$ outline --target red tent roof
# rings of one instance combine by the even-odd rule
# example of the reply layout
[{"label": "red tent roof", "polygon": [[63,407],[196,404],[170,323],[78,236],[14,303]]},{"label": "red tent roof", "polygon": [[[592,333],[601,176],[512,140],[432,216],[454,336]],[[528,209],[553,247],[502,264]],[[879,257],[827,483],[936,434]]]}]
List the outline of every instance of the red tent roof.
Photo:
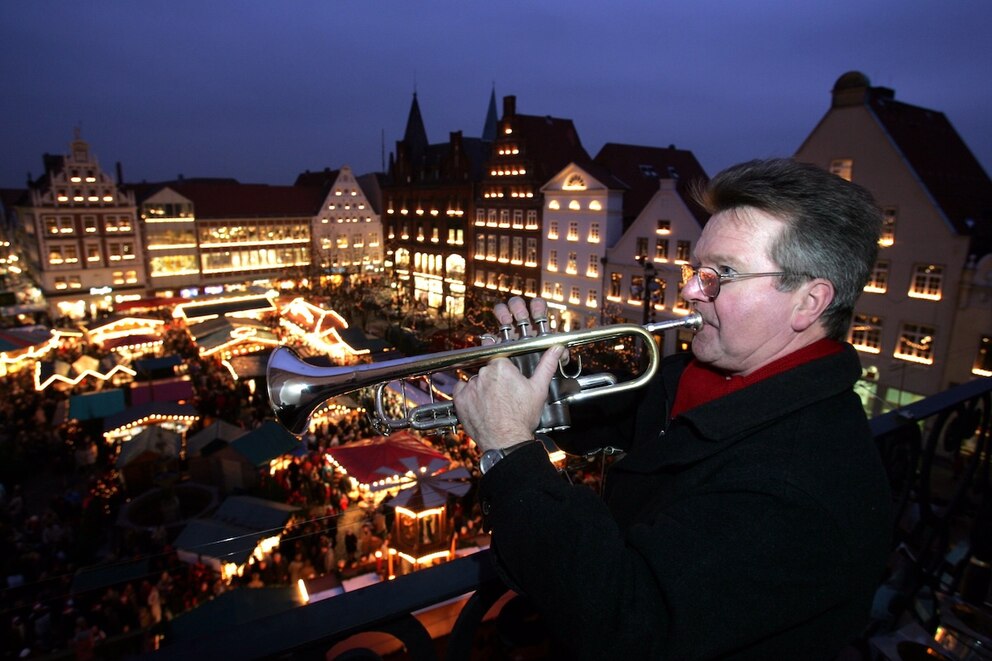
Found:
[{"label": "red tent roof", "polygon": [[409,470],[402,460],[412,458],[421,466],[426,466],[434,459],[448,460],[445,456],[419,440],[408,432],[400,432],[387,437],[378,437],[328,449],[326,453],[349,474],[363,484],[368,484],[388,477],[378,469],[385,467],[395,469],[396,474],[403,475]]}]

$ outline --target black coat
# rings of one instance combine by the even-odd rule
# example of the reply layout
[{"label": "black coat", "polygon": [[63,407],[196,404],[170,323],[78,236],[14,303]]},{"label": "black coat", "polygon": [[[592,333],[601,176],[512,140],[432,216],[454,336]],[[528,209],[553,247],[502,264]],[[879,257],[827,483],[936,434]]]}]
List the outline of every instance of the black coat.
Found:
[{"label": "black coat", "polygon": [[666,358],[654,381],[631,398],[603,398],[573,425],[569,440],[598,438],[598,445],[629,449],[606,475],[605,502],[585,487],[568,485],[546,460],[539,444],[523,447],[496,465],[482,480],[482,505],[493,534],[493,552],[510,586],[532,598],[551,631],[578,658],[830,658],[863,630],[884,564],[889,540],[889,489],[861,404],[851,387],[861,372],[855,350],[847,344],[843,352],[808,363],[691,410],[668,423],[668,409],[687,357]]}]

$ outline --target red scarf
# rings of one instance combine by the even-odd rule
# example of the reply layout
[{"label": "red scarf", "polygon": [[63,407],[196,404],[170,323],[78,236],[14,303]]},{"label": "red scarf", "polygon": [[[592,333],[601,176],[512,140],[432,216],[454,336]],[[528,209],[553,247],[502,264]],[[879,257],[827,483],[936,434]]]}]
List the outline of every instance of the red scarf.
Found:
[{"label": "red scarf", "polygon": [[781,373],[808,362],[840,352],[843,346],[840,342],[827,338],[823,338],[772,362],[745,376],[729,376],[718,370],[693,358],[686,367],[680,378],[678,390],[671,412],[671,418],[691,409],[747,387],[762,380]]}]

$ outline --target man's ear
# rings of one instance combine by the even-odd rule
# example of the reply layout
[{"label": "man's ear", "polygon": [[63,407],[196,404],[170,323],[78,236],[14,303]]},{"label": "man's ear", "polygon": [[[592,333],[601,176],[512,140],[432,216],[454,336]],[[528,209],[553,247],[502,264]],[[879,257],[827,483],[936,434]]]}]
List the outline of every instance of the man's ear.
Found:
[{"label": "man's ear", "polygon": [[820,277],[803,284],[796,292],[798,299],[793,311],[792,322],[792,329],[797,332],[803,332],[818,321],[833,300],[835,293],[833,283]]}]

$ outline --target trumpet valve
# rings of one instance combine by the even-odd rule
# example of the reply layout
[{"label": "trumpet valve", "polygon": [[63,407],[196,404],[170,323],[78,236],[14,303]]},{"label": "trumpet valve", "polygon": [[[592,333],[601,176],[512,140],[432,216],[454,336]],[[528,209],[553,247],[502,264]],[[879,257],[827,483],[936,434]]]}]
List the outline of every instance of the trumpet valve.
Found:
[{"label": "trumpet valve", "polygon": [[537,329],[537,334],[540,336],[546,335],[549,333],[548,328],[548,319],[546,316],[536,317],[532,320]]}]

